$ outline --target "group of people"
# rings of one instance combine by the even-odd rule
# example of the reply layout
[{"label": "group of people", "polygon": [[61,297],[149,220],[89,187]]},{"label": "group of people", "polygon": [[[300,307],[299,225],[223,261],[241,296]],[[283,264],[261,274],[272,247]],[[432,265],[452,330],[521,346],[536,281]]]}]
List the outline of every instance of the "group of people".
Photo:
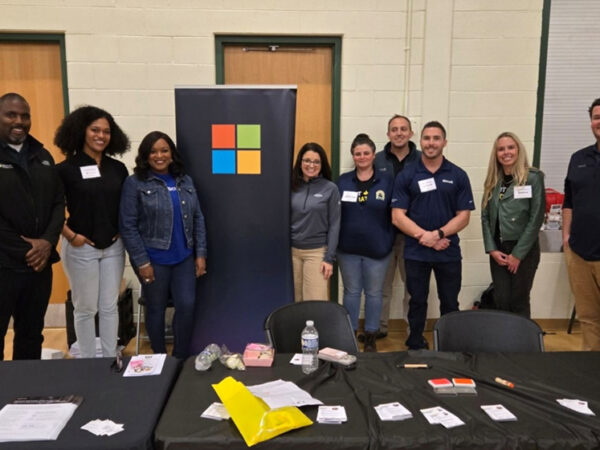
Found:
[{"label": "group of people", "polygon": [[[366,134],[357,135],[350,147],[355,169],[340,176],[336,186],[331,180],[331,171],[325,152],[319,144],[311,143],[301,148],[295,163],[292,196],[292,247],[296,301],[307,299],[327,299],[327,284],[335,256],[339,265],[344,288],[343,300],[354,328],[358,333],[361,296],[364,292],[364,335],[357,335],[365,344],[364,351],[376,351],[376,339],[386,336],[393,280],[398,271],[405,286],[404,299],[409,327],[406,344],[409,349],[427,348],[428,344],[423,335],[426,319],[431,271],[435,275],[441,315],[457,310],[462,277],[461,256],[458,233],[465,228],[475,207],[467,173],[442,156],[447,142],[445,126],[435,121],[426,123],[421,132],[419,151],[411,139],[413,135],[410,119],[395,114],[388,122],[388,142],[382,151],[376,153],[375,145]],[[538,234],[545,217],[546,201],[543,172],[530,165],[523,143],[515,133],[503,132],[493,142],[483,191],[481,221],[485,251],[488,255],[496,308],[530,317],[530,293],[540,258]],[[583,333],[583,348],[600,351],[600,241],[592,237],[600,222],[599,196],[600,192],[600,98],[588,109],[596,143],[572,155],[565,183],[565,198],[563,214],[563,238],[569,276]]]},{"label": "group of people", "polygon": [[[165,353],[164,314],[168,301],[174,303],[175,357],[188,357],[193,328],[196,278],[206,274],[206,231],[197,193],[171,137],[159,131],[150,132],[140,142],[133,175],[115,157],[129,151],[130,141],[108,112],[93,106],[82,106],[65,117],[53,140],[67,158],[57,165],[42,144],[30,135],[31,119],[29,104],[20,94],[10,93],[0,97],[0,275],[3,296],[0,305],[0,360],[10,317],[14,320],[13,359],[37,359],[41,356],[42,330],[52,284],[51,265],[60,259],[55,248],[61,235],[61,257],[71,286],[75,329],[82,357],[96,356],[96,313],[103,357],[115,356],[117,348],[118,313],[117,304],[127,251],[146,300],[146,325],[153,351]],[[328,284],[337,259],[344,286],[343,301],[357,334],[362,293],[365,299],[364,349],[376,352],[376,340],[387,335],[393,281],[397,271],[405,285],[404,300],[409,326],[406,344],[412,350],[429,346],[423,335],[426,318],[431,272],[435,275],[441,315],[457,310],[463,268],[458,233],[468,225],[474,202],[468,174],[443,156],[447,132],[441,122],[427,122],[421,130],[420,151],[411,140],[413,133],[409,118],[396,114],[388,121],[388,142],[380,153],[368,134],[357,134],[350,147],[355,169],[341,175],[335,185],[325,150],[318,143],[307,143],[299,150],[292,172],[291,213],[291,243],[295,301],[328,299]],[[515,133],[503,132],[493,142],[483,194],[481,220],[485,250],[489,256],[496,308],[530,317],[530,293],[540,258],[538,234],[545,212],[544,173],[530,166],[524,146]],[[600,98],[588,108],[596,143],[573,154],[566,177],[563,216],[563,238],[569,276],[583,333],[583,349],[600,351],[600,242],[593,234],[600,225],[600,175]]]},{"label": "group of people", "polygon": [[124,270],[126,250],[141,284],[146,306],[146,327],[154,353],[165,353],[165,308],[170,300],[175,306],[173,325],[175,336],[173,355],[181,359],[189,356],[194,317],[196,278],[206,274],[206,232],[203,216],[193,182],[185,173],[181,158],[174,143],[168,135],[159,131],[150,132],[140,143],[133,175],[129,175],[126,166],[113,157],[129,150],[130,140],[107,111],[93,106],[81,106],[66,116],[57,130],[54,143],[67,158],[55,166],[53,158],[43,145],[30,135],[31,119],[29,104],[20,94],[11,93],[0,96],[0,182],[3,194],[0,204],[0,280],[4,293],[0,306],[0,360],[3,356],[4,339],[10,318],[14,319],[13,359],[40,359],[43,338],[42,331],[52,284],[51,265],[59,260],[55,247],[61,234],[61,258],[70,284],[74,313],[74,326],[82,358],[96,357],[96,313],[103,357],[116,356],[119,319],[117,305]]}]

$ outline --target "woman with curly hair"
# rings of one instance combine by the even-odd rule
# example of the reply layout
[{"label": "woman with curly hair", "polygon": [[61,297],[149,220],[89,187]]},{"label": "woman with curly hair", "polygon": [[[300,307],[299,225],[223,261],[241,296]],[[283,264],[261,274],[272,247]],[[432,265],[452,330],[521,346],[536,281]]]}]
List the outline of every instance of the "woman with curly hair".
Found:
[{"label": "woman with curly hair", "polygon": [[82,106],[66,116],[57,131],[54,142],[66,156],[66,160],[57,165],[65,190],[67,208],[69,215],[62,231],[61,254],[64,268],[70,283],[74,313],[74,326],[82,358],[96,357],[95,315],[99,314],[99,331],[103,357],[114,357],[117,349],[118,321],[117,302],[124,269],[125,256],[123,243],[118,232],[118,216],[122,185],[128,174],[125,164],[111,157],[126,152],[130,146],[129,139],[108,112],[93,106]]},{"label": "woman with curly hair", "polygon": [[525,149],[519,138],[512,132],[503,132],[496,139],[492,148],[484,188],[481,218],[485,250],[490,256],[490,266],[494,289],[494,301],[497,308],[530,317],[530,292],[540,259],[540,251],[538,233],[544,218],[545,202],[544,176],[542,172],[529,165]]},{"label": "woman with curly hair", "polygon": [[340,199],[337,187],[331,180],[331,170],[324,148],[317,143],[306,143],[299,150],[292,174],[291,213],[291,233],[293,272],[295,296],[295,301],[310,300],[328,300],[328,280],[332,276],[340,225]]},{"label": "woman with curly hair", "polygon": [[206,235],[204,219],[192,179],[184,173],[182,161],[174,143],[168,135],[159,131],[152,131],[141,141],[136,159],[135,175],[131,175],[124,183],[120,211],[120,231],[133,266],[142,284],[142,293],[146,302],[146,327],[154,353],[166,353],[165,338],[165,310],[170,296],[175,307],[175,315],[173,321],[175,340],[173,355],[181,360],[190,356],[190,346],[193,328],[196,296],[196,278],[206,274]]}]

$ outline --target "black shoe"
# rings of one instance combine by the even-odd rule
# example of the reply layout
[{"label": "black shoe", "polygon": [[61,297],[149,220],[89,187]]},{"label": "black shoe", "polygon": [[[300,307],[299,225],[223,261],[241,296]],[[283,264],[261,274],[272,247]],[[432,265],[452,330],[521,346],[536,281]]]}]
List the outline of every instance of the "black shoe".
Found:
[{"label": "black shoe", "polygon": [[410,336],[405,343],[409,350],[420,350],[422,349],[429,350],[429,344],[427,340],[423,337],[421,338],[421,342],[417,344],[410,340]]},{"label": "black shoe", "polygon": [[361,333],[362,334],[358,334],[357,337],[358,342],[363,343],[365,342],[365,335]]},{"label": "black shoe", "polygon": [[365,335],[364,352],[377,352],[376,343],[376,333],[372,333],[366,332]]},{"label": "black shoe", "polygon": [[376,333],[376,339],[382,339],[387,337],[388,335],[387,331],[385,332],[378,330]]}]

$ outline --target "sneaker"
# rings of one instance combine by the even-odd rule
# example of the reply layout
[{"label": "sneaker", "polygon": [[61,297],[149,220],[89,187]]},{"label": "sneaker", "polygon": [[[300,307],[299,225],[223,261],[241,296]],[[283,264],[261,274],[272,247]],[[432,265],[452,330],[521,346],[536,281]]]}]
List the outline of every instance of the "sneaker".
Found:
[{"label": "sneaker", "polygon": [[387,337],[389,332],[385,331],[386,332],[378,330],[376,333],[376,339],[382,339]]}]

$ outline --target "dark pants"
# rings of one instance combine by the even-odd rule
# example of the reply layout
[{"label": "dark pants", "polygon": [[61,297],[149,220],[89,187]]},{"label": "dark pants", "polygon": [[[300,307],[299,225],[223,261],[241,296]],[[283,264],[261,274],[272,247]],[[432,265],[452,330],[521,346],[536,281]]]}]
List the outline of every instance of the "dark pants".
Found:
[{"label": "dark pants", "polygon": [[[516,274],[511,274],[505,266],[499,266],[490,255],[490,264],[491,274],[494,285],[494,303],[498,309],[515,313],[530,318],[530,293],[533,283],[534,278],[540,259],[540,251],[539,242],[537,241],[520,263]],[[516,241],[503,242],[498,249],[507,254],[511,253]]]},{"label": "dark pants", "polygon": [[429,293],[430,278],[432,269],[436,280],[438,296],[440,301],[440,315],[458,310],[458,296],[461,287],[462,269],[461,261],[451,262],[426,262],[411,260],[405,260],[407,289],[410,295],[408,318],[410,329],[410,334],[406,342],[409,349],[419,349],[425,347],[425,341],[423,335],[427,314],[427,300]]},{"label": "dark pants", "polygon": [[4,359],[4,341],[11,315],[13,318],[14,339],[13,344],[13,360],[30,359],[40,359],[43,339],[44,318],[50,297],[52,285],[52,270],[50,264],[41,272],[18,272],[8,269],[0,269],[0,287],[2,291],[0,295],[0,360]]},{"label": "dark pants", "polygon": [[165,336],[165,311],[170,297],[173,301],[175,312],[173,320],[173,327],[175,338],[175,342],[172,355],[182,360],[190,355],[190,346],[195,317],[196,283],[194,257],[190,256],[180,263],[175,265],[165,265],[153,264],[155,281],[150,284],[143,284],[142,292],[146,305],[146,315],[145,322],[153,353],[166,353]]}]

